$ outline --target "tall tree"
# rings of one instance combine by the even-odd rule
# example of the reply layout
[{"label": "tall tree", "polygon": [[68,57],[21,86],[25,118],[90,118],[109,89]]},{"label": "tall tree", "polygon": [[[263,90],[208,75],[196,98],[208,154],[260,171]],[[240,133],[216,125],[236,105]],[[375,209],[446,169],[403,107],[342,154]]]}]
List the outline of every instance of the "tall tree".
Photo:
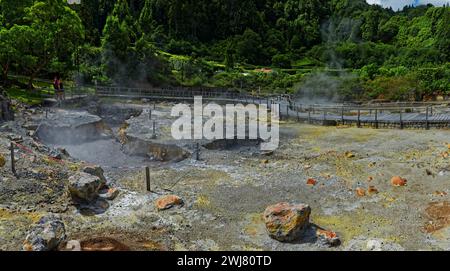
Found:
[{"label": "tall tree", "polygon": [[115,5],[112,14],[107,19],[105,27],[103,31],[102,47],[103,49],[103,62],[105,66],[107,75],[111,78],[119,80],[125,80],[127,77],[130,56],[133,50],[132,45],[134,34],[128,23],[131,19],[128,5],[126,0],[118,0]]},{"label": "tall tree", "polygon": [[16,24],[24,24],[25,8],[31,6],[34,1],[32,0],[0,0],[0,23],[5,27],[9,28]]},{"label": "tall tree", "polygon": [[47,0],[45,1],[37,1],[27,10],[26,17],[26,21],[30,24],[33,46],[27,49],[35,60],[20,67],[30,76],[29,81],[29,86],[31,89],[34,78],[45,68],[49,68],[55,72],[62,72],[71,68],[73,53],[79,44],[81,44],[84,38],[84,32],[81,20],[76,13],[68,5],[66,1],[60,0]]},{"label": "tall tree", "polygon": [[143,8],[140,14],[138,23],[141,31],[146,34],[150,34],[153,31],[155,22],[153,18],[152,5],[153,0],[145,0],[145,3]]}]

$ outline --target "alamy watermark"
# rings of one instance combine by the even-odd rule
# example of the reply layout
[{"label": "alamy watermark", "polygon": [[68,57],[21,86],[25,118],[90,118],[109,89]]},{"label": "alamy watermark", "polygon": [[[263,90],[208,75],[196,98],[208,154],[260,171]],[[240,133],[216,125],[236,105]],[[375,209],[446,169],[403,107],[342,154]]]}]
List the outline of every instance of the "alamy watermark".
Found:
[{"label": "alamy watermark", "polygon": [[266,151],[272,151],[278,148],[279,144],[279,104],[272,104],[270,114],[267,106],[251,104],[246,105],[240,104],[228,104],[224,106],[214,103],[209,103],[204,107],[202,96],[195,96],[193,110],[189,104],[178,104],[173,107],[171,113],[171,117],[179,117],[173,123],[171,129],[172,137],[177,140],[199,140],[203,139],[212,140],[232,140],[236,139],[241,140],[261,140],[261,150]]}]

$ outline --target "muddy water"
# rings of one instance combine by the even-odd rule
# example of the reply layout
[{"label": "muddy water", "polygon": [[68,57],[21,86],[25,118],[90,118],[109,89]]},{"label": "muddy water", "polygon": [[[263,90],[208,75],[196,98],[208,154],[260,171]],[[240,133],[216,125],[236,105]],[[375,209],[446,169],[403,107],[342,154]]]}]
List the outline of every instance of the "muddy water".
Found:
[{"label": "muddy water", "polygon": [[113,139],[107,139],[105,140],[100,140],[73,145],[58,145],[53,147],[63,148],[67,150],[72,157],[80,160],[99,165],[105,168],[128,167],[141,167],[149,164],[149,160],[142,157],[131,156],[124,153],[121,148],[121,144]]}]

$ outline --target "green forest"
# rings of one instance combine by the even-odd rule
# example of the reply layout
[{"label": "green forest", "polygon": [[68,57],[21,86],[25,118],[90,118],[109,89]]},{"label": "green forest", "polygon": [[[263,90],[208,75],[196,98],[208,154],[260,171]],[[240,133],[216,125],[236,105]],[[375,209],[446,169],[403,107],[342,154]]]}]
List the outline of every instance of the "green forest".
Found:
[{"label": "green forest", "polygon": [[232,88],[244,91],[261,91],[267,93],[294,93],[322,74],[333,78],[335,89],[343,99],[354,100],[386,99],[391,100],[420,100],[450,94],[450,7],[408,6],[399,11],[368,4],[363,0],[117,0],[81,0],[80,4],[69,4],[64,0],[0,0],[0,55],[1,83],[6,89],[15,86],[31,89],[35,88],[35,78],[52,79],[55,74],[61,74],[64,80],[86,85],[97,84],[136,86],[183,86]]}]

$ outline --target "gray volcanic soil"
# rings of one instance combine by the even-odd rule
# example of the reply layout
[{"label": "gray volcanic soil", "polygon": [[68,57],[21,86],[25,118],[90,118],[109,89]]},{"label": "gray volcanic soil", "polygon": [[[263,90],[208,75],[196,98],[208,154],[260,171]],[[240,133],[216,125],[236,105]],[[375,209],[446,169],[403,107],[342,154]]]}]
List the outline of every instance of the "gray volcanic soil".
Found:
[{"label": "gray volcanic soil", "polygon": [[[94,237],[112,237],[133,249],[146,250],[329,250],[310,239],[300,240],[294,243],[283,243],[270,239],[265,231],[262,214],[266,206],[283,201],[309,204],[312,209],[311,222],[329,230],[336,231],[342,240],[342,245],[330,250],[367,250],[369,241],[378,243],[383,250],[450,250],[450,200],[448,195],[450,178],[450,158],[446,156],[450,139],[448,130],[380,130],[343,127],[324,127],[293,123],[281,123],[281,147],[271,156],[262,156],[257,149],[250,147],[235,148],[231,150],[202,150],[201,161],[195,161],[190,158],[177,163],[159,163],[147,161],[151,168],[152,189],[155,193],[145,192],[145,179],[143,169],[116,170],[105,168],[106,174],[121,190],[119,197],[111,203],[107,211],[99,215],[84,216],[74,207],[61,211],[69,239],[85,240]],[[2,241],[1,249],[20,249],[30,221],[48,210],[16,211],[0,208],[0,237]],[[153,203],[162,194],[175,194],[184,198],[185,204],[182,208],[158,212]],[[390,178],[399,175],[409,180],[406,187],[393,187],[390,183]],[[358,188],[366,189],[372,185],[380,192],[360,197],[354,191]],[[7,140],[1,142],[1,153],[7,155]],[[306,183],[308,178],[317,179],[317,185],[309,187]],[[114,146],[108,149],[111,155],[118,153]],[[8,169],[4,167],[0,171],[7,176]],[[95,153],[91,152],[86,156],[95,159]],[[169,106],[162,106],[159,110],[170,110]],[[72,156],[80,155],[73,150]]]}]

